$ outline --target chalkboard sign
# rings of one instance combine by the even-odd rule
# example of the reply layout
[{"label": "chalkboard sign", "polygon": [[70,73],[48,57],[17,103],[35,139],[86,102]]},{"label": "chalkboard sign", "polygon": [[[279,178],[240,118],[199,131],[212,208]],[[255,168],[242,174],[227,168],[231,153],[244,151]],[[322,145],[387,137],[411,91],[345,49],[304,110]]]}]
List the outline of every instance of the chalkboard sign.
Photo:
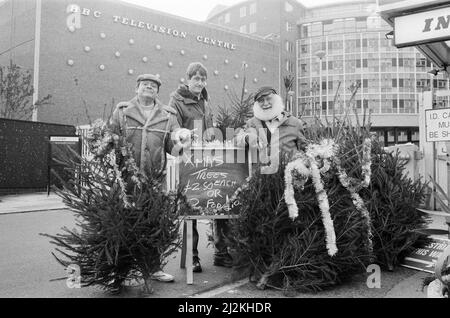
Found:
[{"label": "chalkboard sign", "polygon": [[248,154],[244,149],[238,148],[221,148],[217,149],[205,148],[192,148],[184,154],[179,169],[179,182],[189,203],[194,209],[199,210],[205,215],[224,214],[228,214],[230,210],[240,203],[236,200],[232,202],[230,200],[237,189],[242,186],[249,175],[249,165]]}]

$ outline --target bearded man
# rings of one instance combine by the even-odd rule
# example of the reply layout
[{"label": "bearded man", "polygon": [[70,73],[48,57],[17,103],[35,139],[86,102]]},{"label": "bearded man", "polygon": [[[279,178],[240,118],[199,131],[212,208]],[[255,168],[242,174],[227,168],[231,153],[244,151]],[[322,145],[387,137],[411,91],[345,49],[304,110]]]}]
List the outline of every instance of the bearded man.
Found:
[{"label": "bearded man", "polygon": [[[303,131],[304,123],[299,119],[295,117],[285,110],[282,98],[273,87],[263,86],[257,90],[254,96],[254,103],[253,108],[254,116],[247,121],[244,134],[246,143],[253,147],[258,147],[260,150],[260,158],[265,152],[261,150],[266,150],[269,157],[269,166],[263,169],[263,173],[275,173],[278,168],[278,159],[281,154],[286,154],[291,155],[295,152],[300,150],[304,151],[306,146],[306,142]],[[242,137],[237,140],[242,140]]]}]

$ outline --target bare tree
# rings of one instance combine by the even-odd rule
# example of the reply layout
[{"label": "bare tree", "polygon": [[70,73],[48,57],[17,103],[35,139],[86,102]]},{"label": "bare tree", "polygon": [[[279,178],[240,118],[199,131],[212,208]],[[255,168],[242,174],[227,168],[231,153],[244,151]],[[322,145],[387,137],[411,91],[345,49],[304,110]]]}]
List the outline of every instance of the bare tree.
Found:
[{"label": "bare tree", "polygon": [[30,120],[34,107],[50,104],[51,95],[48,95],[39,100],[34,105],[32,102],[32,96],[34,91],[32,83],[32,76],[29,70],[24,70],[19,66],[15,64],[10,60],[9,66],[0,66],[0,118]]}]

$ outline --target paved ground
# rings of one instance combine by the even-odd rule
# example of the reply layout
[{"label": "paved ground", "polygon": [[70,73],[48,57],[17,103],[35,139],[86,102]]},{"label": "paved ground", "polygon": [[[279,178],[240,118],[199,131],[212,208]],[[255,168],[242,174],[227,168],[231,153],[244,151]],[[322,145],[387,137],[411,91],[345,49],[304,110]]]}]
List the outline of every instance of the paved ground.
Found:
[{"label": "paved ground", "polygon": [[47,193],[32,193],[28,194],[23,194],[0,196],[0,214],[20,213],[27,212],[47,210],[52,210],[63,209],[67,207],[62,203],[62,199],[55,194],[51,192],[49,196]]},{"label": "paved ground", "polygon": [[[41,233],[53,234],[60,233],[63,226],[74,228],[75,220],[73,213],[68,210],[54,210],[49,211],[0,215],[0,233],[2,233],[2,239],[0,243],[0,278],[0,297],[110,297],[101,290],[93,287],[78,289],[71,289],[67,287],[66,280],[50,281],[67,275],[63,267],[57,263],[51,254],[55,246],[49,243],[49,239],[38,234]],[[231,282],[231,269],[213,266],[213,250],[211,246],[207,247],[206,231],[209,230],[209,224],[200,221],[198,226],[200,234],[199,250],[204,272],[194,275],[194,285],[187,285],[185,271],[179,268],[180,250],[170,258],[165,270],[175,276],[176,282],[166,284],[155,282],[155,293],[150,297],[186,297]],[[139,288],[129,288],[121,297],[134,297],[139,296]]]},{"label": "paved ground", "polygon": [[[129,288],[119,296],[112,296],[95,287],[76,289],[67,288],[66,279],[50,281],[67,276],[63,268],[51,256],[54,247],[46,237],[41,237],[39,233],[57,234],[63,226],[74,227],[75,223],[74,214],[69,210],[65,209],[61,199],[53,194],[48,197],[44,193],[13,196],[4,196],[0,198],[0,232],[2,236],[0,243],[0,278],[0,297],[67,297],[71,298],[84,297],[92,298],[115,297],[140,297],[139,288]],[[382,272],[380,289],[371,289],[366,286],[366,274],[356,275],[349,283],[318,293],[299,293],[287,296],[280,291],[271,289],[259,290],[246,279],[236,280],[240,273],[233,273],[230,269],[213,266],[213,247],[208,245],[205,233],[209,231],[209,222],[201,220],[198,227],[200,234],[199,250],[204,273],[194,274],[194,285],[186,285],[186,271],[179,267],[180,250],[170,258],[165,270],[175,276],[176,282],[167,284],[155,282],[155,293],[149,298],[168,297],[175,298],[196,297],[209,298],[276,298],[293,297],[302,298],[335,297],[349,298],[353,297],[376,298],[422,298],[427,296],[421,289],[421,281],[430,274],[400,267],[393,272]],[[444,221],[434,218],[432,227],[446,228]]]},{"label": "paved ground", "polygon": [[381,279],[381,288],[375,288],[371,289],[366,286],[366,282],[367,276],[363,274],[355,275],[351,281],[339,286],[323,291],[316,293],[297,293],[290,295],[286,295],[281,291],[272,289],[258,290],[254,284],[249,283],[225,290],[213,291],[208,292],[201,295],[202,296],[218,298],[289,298],[293,297],[298,298],[426,298],[426,290],[423,291],[421,286],[423,278],[427,277],[429,274],[412,270],[404,267],[399,267],[393,272],[382,272]]}]

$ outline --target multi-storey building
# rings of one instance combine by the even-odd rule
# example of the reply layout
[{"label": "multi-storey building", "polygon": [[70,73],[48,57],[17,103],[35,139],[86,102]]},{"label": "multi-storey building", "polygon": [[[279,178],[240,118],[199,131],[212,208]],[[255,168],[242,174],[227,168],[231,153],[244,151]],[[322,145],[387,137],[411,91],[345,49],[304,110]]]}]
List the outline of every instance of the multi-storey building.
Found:
[{"label": "multi-storey building", "polygon": [[[371,112],[372,126],[387,145],[406,142],[419,142],[418,125],[418,93],[432,88],[441,89],[448,88],[448,80],[441,76],[433,77],[429,72],[433,66],[415,47],[398,49],[393,45],[392,28],[378,16],[375,1],[358,1],[350,3],[329,5],[313,8],[307,11],[305,18],[299,20],[300,38],[297,42],[298,50],[298,101],[300,113],[307,118],[313,116],[330,116],[334,113],[342,114],[350,103],[355,106],[358,113],[362,113],[364,109]],[[351,99],[355,86],[359,87],[353,99]]]},{"label": "multi-storey building", "polygon": [[[372,129],[377,132],[386,145],[408,142],[418,143],[418,93],[431,89],[446,89],[449,85],[448,80],[441,74],[434,76],[428,72],[434,67],[415,47],[398,49],[393,45],[392,28],[378,16],[376,0],[363,0],[337,3],[307,8],[295,1],[254,0],[241,2],[233,6],[215,11],[206,21],[237,30],[262,36],[275,35],[280,44],[280,88],[283,89],[283,77],[290,74],[296,75],[295,103],[287,109],[307,120],[317,116],[330,116],[342,114],[349,106],[354,107],[358,113],[371,112]],[[296,65],[292,72],[287,72],[292,59],[291,50],[296,52]],[[449,103],[444,99],[439,101],[442,106]],[[249,28],[252,23],[257,27]],[[296,48],[291,48],[294,41]]]},{"label": "multi-storey building", "polygon": [[[249,1],[243,1],[230,7],[219,6],[212,10],[207,18],[207,22],[235,30],[245,34],[271,39],[279,45],[279,55],[278,66],[279,70],[278,79],[278,89],[281,95],[286,98],[287,108],[296,114],[297,110],[295,100],[296,56],[296,41],[298,38],[297,22],[300,18],[304,17],[306,8],[295,0],[251,0]],[[291,88],[284,82],[291,78],[293,84]]]}]

